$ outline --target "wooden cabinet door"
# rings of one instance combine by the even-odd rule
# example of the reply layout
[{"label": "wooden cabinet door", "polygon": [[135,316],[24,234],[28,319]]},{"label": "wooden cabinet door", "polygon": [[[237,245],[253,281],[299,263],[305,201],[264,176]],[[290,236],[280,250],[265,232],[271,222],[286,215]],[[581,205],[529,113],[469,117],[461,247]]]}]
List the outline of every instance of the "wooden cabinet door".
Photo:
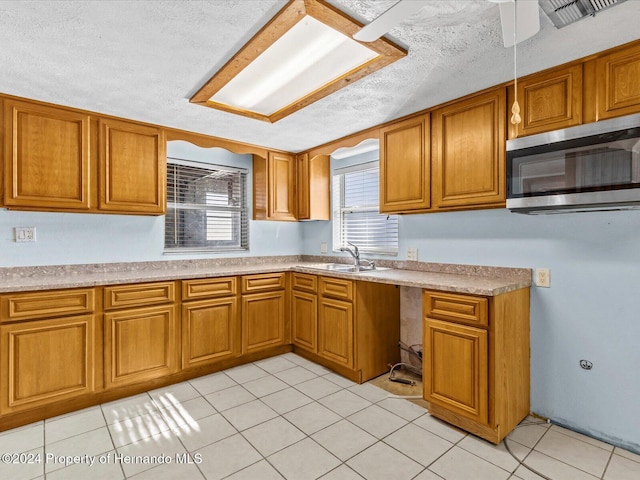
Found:
[{"label": "wooden cabinet door", "polygon": [[266,349],[286,343],[285,322],[285,291],[280,291],[244,295],[242,301],[242,332],[243,354]]},{"label": "wooden cabinet door", "polygon": [[298,220],[330,220],[330,157],[327,155],[318,155],[310,159],[308,154],[303,154],[296,157],[297,167],[297,216]]},{"label": "wooden cabinet door", "polygon": [[429,208],[431,192],[430,181],[430,151],[429,147],[430,119],[429,114],[406,120],[380,129],[380,213],[398,213],[425,210]]},{"label": "wooden cabinet door", "polygon": [[[596,111],[596,121],[640,112],[640,43],[633,46],[618,50],[608,55],[596,59],[595,64],[595,87],[595,107],[590,107]],[[590,95],[586,98],[590,101],[594,97]]]},{"label": "wooden cabinet door", "polygon": [[175,306],[169,305],[126,310],[104,314],[105,325],[105,382],[107,387],[113,387],[141,382],[177,372],[178,365],[177,326]]},{"label": "wooden cabinet door", "polygon": [[210,364],[221,360],[235,357],[240,354],[240,332],[238,302],[237,297],[229,297],[186,303],[182,305],[182,367],[186,368]]},{"label": "wooden cabinet door", "polygon": [[318,326],[317,317],[317,296],[318,295],[294,290],[292,293],[291,304],[292,326],[292,340],[294,345],[305,349],[315,353],[317,349],[317,330]]},{"label": "wooden cabinet door", "polygon": [[321,297],[320,301],[318,317],[318,354],[327,359],[349,368],[354,368],[354,349],[353,351],[354,337],[353,304],[350,302]]},{"label": "wooden cabinet door", "polygon": [[505,128],[506,102],[505,88],[501,89],[478,95],[442,108],[433,113],[432,152],[432,190],[433,198],[432,207],[438,209],[477,207],[505,206]]},{"label": "wooden cabinet door", "polygon": [[0,415],[63,401],[76,397],[91,393],[95,390],[96,350],[94,315],[78,315],[50,320],[29,321],[0,326],[0,391]]},{"label": "wooden cabinet door", "polygon": [[488,424],[488,335],[486,330],[432,319],[426,317],[424,324],[424,357],[423,361],[424,399],[482,424]]},{"label": "wooden cabinet door", "polygon": [[295,158],[291,155],[279,153],[269,152],[268,157],[268,174],[269,180],[268,197],[268,218],[275,220],[296,220],[295,162]]},{"label": "wooden cabinet door", "polygon": [[99,206],[100,210],[127,213],[163,215],[166,210],[166,151],[164,133],[158,128],[109,119],[100,119],[100,193]]},{"label": "wooden cabinet door", "polygon": [[4,202],[6,206],[27,207],[34,207],[47,210],[54,209],[88,210],[91,206],[90,177],[90,123],[88,115],[41,105],[4,99]]},{"label": "wooden cabinet door", "polygon": [[[547,71],[541,74],[532,75],[518,81],[518,101],[521,108],[522,123],[514,125],[509,122],[509,139],[527,135],[540,133],[582,124],[582,106],[583,74],[582,63],[569,67]],[[510,109],[514,100],[513,91],[511,87],[508,108],[507,122],[511,116]]]}]

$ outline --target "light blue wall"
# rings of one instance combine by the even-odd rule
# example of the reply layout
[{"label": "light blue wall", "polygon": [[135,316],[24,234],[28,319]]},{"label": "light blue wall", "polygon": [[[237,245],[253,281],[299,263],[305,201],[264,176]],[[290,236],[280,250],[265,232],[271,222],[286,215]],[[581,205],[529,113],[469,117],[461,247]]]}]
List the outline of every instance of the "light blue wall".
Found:
[{"label": "light blue wall", "polygon": [[[11,211],[0,209],[0,267],[141,261],[154,261],[199,258],[216,258],[246,255],[254,256],[271,255],[289,255],[299,253],[301,246],[300,224],[293,222],[249,221],[250,252],[232,252],[213,254],[194,254],[188,255],[164,254],[164,216],[159,216],[26,212]],[[236,155],[221,149],[205,149],[183,142],[168,142],[168,156],[198,161],[247,168],[250,172],[252,163],[250,155]],[[15,243],[13,229],[17,226],[36,226],[37,241],[33,243]],[[248,179],[248,200],[251,205],[251,174]]]},{"label": "light blue wall", "polygon": [[[638,371],[640,358],[640,211],[602,212],[533,216],[514,214],[504,209],[460,212],[406,215],[400,217],[400,260],[406,259],[406,247],[418,247],[420,261],[533,268],[540,267],[551,268],[551,288],[531,287],[531,410],[556,422],[640,452],[640,375]],[[321,241],[327,242],[331,251],[331,222],[312,222],[303,225],[303,253],[318,255]],[[579,359],[588,359],[595,365],[591,371],[581,370]]]}]

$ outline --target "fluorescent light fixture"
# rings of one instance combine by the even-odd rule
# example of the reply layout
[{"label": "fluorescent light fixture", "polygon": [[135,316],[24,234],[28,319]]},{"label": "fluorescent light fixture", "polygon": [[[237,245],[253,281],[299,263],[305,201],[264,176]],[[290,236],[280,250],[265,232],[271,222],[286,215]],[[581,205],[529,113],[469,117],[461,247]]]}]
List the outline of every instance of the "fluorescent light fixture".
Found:
[{"label": "fluorescent light fixture", "polygon": [[274,122],[373,72],[406,55],[406,50],[385,39],[370,43],[362,43],[352,39],[352,34],[360,29],[362,25],[321,0],[292,0],[191,98],[190,102],[270,122]]}]

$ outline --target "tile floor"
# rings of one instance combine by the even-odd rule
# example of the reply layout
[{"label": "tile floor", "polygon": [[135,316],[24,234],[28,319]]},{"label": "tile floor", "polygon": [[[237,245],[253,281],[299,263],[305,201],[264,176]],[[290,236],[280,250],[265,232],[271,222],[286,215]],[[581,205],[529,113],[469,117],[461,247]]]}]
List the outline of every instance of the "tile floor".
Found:
[{"label": "tile floor", "polygon": [[[297,355],[289,353],[132,397],[0,433],[0,453],[23,453],[12,458],[23,463],[0,462],[0,479],[87,479],[98,480],[233,479],[348,480],[352,479],[417,480],[538,480],[542,478],[520,465],[501,445],[495,446],[456,429],[430,416],[424,409],[404,399],[390,398],[387,392],[370,384],[357,385]],[[509,436],[509,445],[514,454],[538,471],[555,480],[631,480],[640,478],[640,456],[582,435],[529,418]]]}]

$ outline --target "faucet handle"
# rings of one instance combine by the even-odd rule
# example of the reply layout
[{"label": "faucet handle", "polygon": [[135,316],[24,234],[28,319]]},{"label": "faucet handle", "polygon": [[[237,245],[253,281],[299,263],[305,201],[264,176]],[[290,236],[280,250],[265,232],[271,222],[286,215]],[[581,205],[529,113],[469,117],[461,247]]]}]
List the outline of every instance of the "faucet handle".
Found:
[{"label": "faucet handle", "polygon": [[359,255],[359,251],[358,247],[354,243],[347,241],[347,244],[352,245],[350,246],[354,247],[356,257],[357,256]]}]

